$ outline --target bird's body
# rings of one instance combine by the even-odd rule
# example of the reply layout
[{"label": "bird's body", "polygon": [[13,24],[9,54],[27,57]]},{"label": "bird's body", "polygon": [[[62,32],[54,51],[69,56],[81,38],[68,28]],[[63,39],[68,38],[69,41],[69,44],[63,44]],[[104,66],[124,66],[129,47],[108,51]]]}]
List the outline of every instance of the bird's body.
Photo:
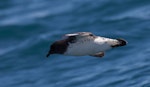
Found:
[{"label": "bird's body", "polygon": [[49,53],[48,52],[47,57],[51,54],[61,54],[73,56],[84,56],[88,55],[97,57],[101,57],[104,56],[104,52],[114,47],[122,46],[126,45],[126,41],[121,39],[113,39],[97,36],[96,36],[89,32],[77,32],[79,33],[67,34],[65,35],[67,38],[63,40],[57,41],[55,42],[51,45]]},{"label": "bird's body", "polygon": [[78,56],[91,55],[96,53],[105,51],[109,49],[111,49],[111,47],[107,44],[106,43],[102,38],[98,37],[95,39],[87,38],[86,40],[85,38],[78,41],[78,42],[71,44],[68,46],[68,50],[63,54],[67,55],[71,55]]}]

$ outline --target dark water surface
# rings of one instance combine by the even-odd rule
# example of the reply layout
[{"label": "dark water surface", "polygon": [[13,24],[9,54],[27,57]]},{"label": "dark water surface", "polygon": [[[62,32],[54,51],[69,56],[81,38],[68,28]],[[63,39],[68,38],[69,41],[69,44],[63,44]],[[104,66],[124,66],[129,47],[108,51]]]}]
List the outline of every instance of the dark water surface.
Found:
[{"label": "dark water surface", "polygon": [[[0,87],[150,87],[150,20],[150,0],[0,0]],[[88,56],[78,57],[73,56],[53,55],[47,60],[45,56],[49,49],[49,45],[54,41],[60,39],[63,35],[67,33],[79,32],[84,31],[92,32],[97,35],[114,38],[123,38],[128,41],[128,45],[124,47],[114,49],[107,52],[105,56],[101,59],[96,58]]]}]

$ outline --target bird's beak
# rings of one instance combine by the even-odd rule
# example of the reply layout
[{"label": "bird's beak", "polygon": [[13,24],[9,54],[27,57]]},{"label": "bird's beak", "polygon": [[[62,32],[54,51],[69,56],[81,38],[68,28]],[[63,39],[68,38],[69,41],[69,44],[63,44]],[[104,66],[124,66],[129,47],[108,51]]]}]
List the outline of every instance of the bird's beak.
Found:
[{"label": "bird's beak", "polygon": [[49,53],[46,55],[47,59],[50,55],[50,53]]},{"label": "bird's beak", "polygon": [[48,57],[52,54],[53,54],[55,53],[51,50],[47,53],[46,57]]},{"label": "bird's beak", "polygon": [[47,58],[52,54],[51,49],[47,54],[46,56]]}]

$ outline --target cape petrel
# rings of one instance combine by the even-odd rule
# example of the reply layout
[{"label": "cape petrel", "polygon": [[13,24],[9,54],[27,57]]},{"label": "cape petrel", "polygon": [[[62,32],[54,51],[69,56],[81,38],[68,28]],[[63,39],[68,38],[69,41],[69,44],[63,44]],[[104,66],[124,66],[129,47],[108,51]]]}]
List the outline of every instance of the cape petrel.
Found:
[{"label": "cape petrel", "polygon": [[123,39],[115,39],[107,38],[99,36],[97,36],[93,34],[90,32],[76,32],[78,33],[66,34],[65,36],[66,38],[62,40],[55,41],[50,47],[50,49],[47,55],[46,55],[47,57],[51,55],[52,54],[60,54],[74,56],[85,56],[87,55],[97,57],[102,57],[104,56],[104,52],[112,48],[113,48],[126,45],[128,43]]}]

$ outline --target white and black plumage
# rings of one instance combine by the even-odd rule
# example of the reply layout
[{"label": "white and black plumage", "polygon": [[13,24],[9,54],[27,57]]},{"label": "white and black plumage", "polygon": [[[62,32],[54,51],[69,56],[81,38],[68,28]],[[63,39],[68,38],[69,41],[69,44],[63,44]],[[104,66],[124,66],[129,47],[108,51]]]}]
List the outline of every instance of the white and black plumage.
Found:
[{"label": "white and black plumage", "polygon": [[112,48],[126,45],[128,43],[125,40],[121,39],[113,39],[97,36],[96,36],[90,32],[77,32],[79,33],[67,34],[65,36],[66,38],[62,40],[55,41],[50,47],[50,49],[47,55],[47,57],[52,54],[61,54],[73,56],[84,56],[88,55],[96,57],[100,57],[104,56],[104,52]]}]

